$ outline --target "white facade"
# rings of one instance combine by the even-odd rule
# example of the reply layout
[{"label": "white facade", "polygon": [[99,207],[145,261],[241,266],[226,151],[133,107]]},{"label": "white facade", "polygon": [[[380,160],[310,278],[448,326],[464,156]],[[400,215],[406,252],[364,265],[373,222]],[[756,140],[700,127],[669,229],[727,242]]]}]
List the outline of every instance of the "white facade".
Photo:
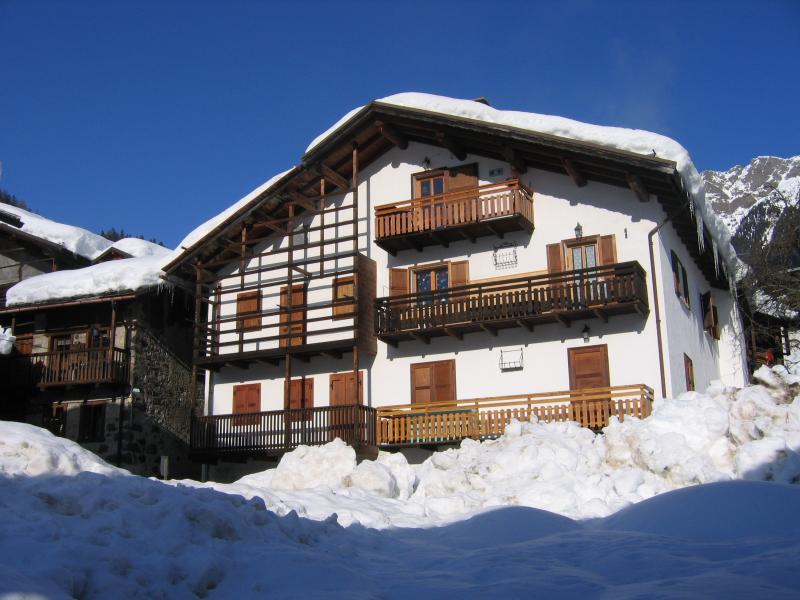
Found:
[{"label": "white facade", "polygon": [[[663,223],[666,214],[655,198],[643,203],[628,189],[592,182],[579,188],[569,176],[531,169],[519,176],[534,193],[534,231],[509,233],[502,240],[494,236],[424,248],[421,252],[409,248],[392,256],[374,243],[374,207],[411,198],[412,175],[426,170],[424,164],[434,168],[478,163],[479,185],[511,178],[510,164],[473,155],[460,162],[446,149],[411,142],[405,150],[394,148],[359,173],[359,250],[377,263],[377,296],[389,296],[389,269],[443,261],[469,261],[469,282],[547,272],[546,245],[573,238],[576,224],[581,223],[584,236],[615,235],[617,262],[637,261],[647,273],[646,283],[650,312],[645,316],[636,313],[574,322],[568,327],[560,323],[537,325],[532,332],[522,328],[466,334],[461,341],[448,336],[422,341],[402,341],[396,348],[378,340],[376,356],[360,356],[360,367],[364,372],[364,403],[374,407],[410,403],[410,368],[416,362],[455,359],[457,399],[462,399],[565,390],[569,389],[568,348],[606,344],[611,385],[646,384],[662,396],[653,279],[658,289],[667,396],[686,392],[685,355],[692,360],[696,389],[702,390],[715,378],[731,385],[742,385],[746,378],[742,326],[730,292],[712,288],[668,222],[654,236],[656,272],[651,274],[647,233]],[[207,414],[231,414],[233,389],[236,384],[261,383],[261,411],[284,409],[284,366],[254,363],[246,369],[228,366],[207,375]],[[314,406],[328,406],[330,373],[352,371],[352,354],[346,353],[340,358],[314,357],[307,363],[294,361],[291,376],[314,378]],[[315,304],[331,303],[334,276],[314,279],[308,293],[308,316],[323,318],[308,325],[309,343],[352,337],[351,333],[330,333],[313,337],[314,328],[331,328],[330,307],[314,308]],[[238,260],[233,262],[225,273],[222,317],[236,317],[236,292],[241,290]],[[262,309],[277,308],[281,286],[287,285],[285,269],[262,275]],[[721,333],[718,341],[704,331],[699,295],[710,290],[718,309]],[[687,270],[690,300],[689,307],[674,291],[669,251],[674,251]],[[494,246],[503,241],[515,244],[518,262],[511,268],[498,269],[493,262]],[[278,348],[278,341],[251,342],[260,331],[245,332],[243,345],[219,350],[224,353]],[[500,349],[522,348],[523,368],[512,371],[500,371]],[[295,250],[295,259],[319,257],[319,248]],[[295,244],[317,241],[316,233],[295,235]],[[352,226],[342,225],[336,233],[341,238],[352,234]],[[236,340],[223,323],[220,341]],[[352,218],[351,211],[343,210],[335,217],[343,223]],[[245,275],[245,285],[257,284],[259,274]],[[350,198],[331,196],[328,202],[350,204]],[[337,242],[337,252],[353,249],[349,242]],[[277,315],[264,317],[264,326],[277,323]],[[288,238],[276,236],[273,244],[288,245]],[[319,214],[306,223],[312,228],[319,225]],[[589,344],[583,340],[582,330],[589,325]],[[333,252],[333,240],[324,252]],[[335,321],[345,327],[350,321]],[[335,265],[326,263],[326,271]]]}]

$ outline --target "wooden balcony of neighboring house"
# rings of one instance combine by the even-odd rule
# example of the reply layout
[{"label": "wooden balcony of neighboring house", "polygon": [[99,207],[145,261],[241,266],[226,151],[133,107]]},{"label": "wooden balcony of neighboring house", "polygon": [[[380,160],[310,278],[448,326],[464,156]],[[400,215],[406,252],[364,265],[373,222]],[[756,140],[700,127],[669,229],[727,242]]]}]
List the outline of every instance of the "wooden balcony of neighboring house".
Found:
[{"label": "wooden balcony of neighboring house", "polygon": [[321,445],[339,438],[355,448],[368,451],[376,449],[375,409],[359,404],[345,405],[194,417],[191,424],[190,447],[193,459],[206,462],[215,462],[219,460],[242,460],[248,458],[272,458],[303,445]]},{"label": "wooden balcony of neighboring house", "polygon": [[431,337],[450,335],[459,339],[466,333],[483,330],[496,335],[498,329],[522,327],[532,331],[536,324],[560,322],[568,326],[574,320],[592,318],[607,320],[610,316],[628,313],[647,314],[649,310],[644,269],[636,262],[625,262],[572,271],[475,283],[430,292],[406,294],[376,299],[376,332],[379,339],[396,346],[399,341],[416,339],[428,342]]},{"label": "wooden balcony of neighboring house", "polygon": [[642,384],[631,385],[461,400],[423,404],[409,404],[381,407],[376,410],[377,426],[377,443],[379,447],[432,446],[457,442],[466,438],[480,440],[493,439],[502,435],[511,420],[529,421],[534,417],[541,422],[573,421],[596,431],[608,425],[612,416],[622,421],[627,417],[647,418],[652,412],[653,390]]},{"label": "wooden balcony of neighboring house", "polygon": [[400,250],[412,248],[418,249],[433,245],[445,245],[460,240],[470,240],[489,235],[501,236],[514,231],[533,231],[533,193],[519,179],[511,179],[500,182],[375,207],[375,244],[394,255]]},{"label": "wooden balcony of neighboring house", "polygon": [[19,356],[21,366],[29,373],[40,389],[63,386],[108,384],[125,385],[129,382],[130,355],[128,350],[117,348],[87,348],[74,350],[54,351]]}]

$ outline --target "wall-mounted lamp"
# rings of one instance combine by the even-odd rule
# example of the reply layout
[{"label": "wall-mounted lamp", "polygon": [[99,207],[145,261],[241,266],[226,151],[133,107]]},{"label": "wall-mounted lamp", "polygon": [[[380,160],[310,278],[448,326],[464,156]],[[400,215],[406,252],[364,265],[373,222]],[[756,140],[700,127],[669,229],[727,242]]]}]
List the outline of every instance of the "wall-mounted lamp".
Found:
[{"label": "wall-mounted lamp", "polygon": [[422,162],[422,166],[426,169],[424,170],[429,170],[431,166],[431,162],[430,158],[425,156]]},{"label": "wall-mounted lamp", "polygon": [[578,222],[576,225],[574,230],[575,236],[578,239],[582,238],[583,233],[583,229],[581,224]]},{"label": "wall-mounted lamp", "polygon": [[582,334],[584,343],[588,343],[590,339],[590,329],[588,325],[585,325],[582,331]]}]

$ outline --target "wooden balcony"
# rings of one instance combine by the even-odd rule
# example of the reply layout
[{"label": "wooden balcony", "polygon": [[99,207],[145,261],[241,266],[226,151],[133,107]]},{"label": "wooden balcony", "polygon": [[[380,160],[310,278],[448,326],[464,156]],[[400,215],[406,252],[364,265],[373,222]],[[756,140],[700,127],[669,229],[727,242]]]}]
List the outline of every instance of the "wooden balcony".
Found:
[{"label": "wooden balcony", "polygon": [[592,318],[607,320],[610,316],[625,313],[647,314],[649,309],[645,281],[645,272],[637,262],[627,262],[588,269],[465,285],[432,292],[385,297],[376,300],[376,333],[381,340],[394,345],[403,340],[420,339],[427,342],[431,337],[449,335],[459,338],[465,333],[482,330],[495,334],[498,329],[520,327],[532,330],[535,324],[558,322],[568,325],[574,320]]},{"label": "wooden balcony", "polygon": [[362,405],[347,405],[251,413],[207,416],[193,418],[191,426],[190,445],[192,456],[195,460],[213,462],[219,460],[241,460],[245,458],[266,458],[279,456],[301,445],[322,445],[338,437],[353,447],[376,448],[375,425],[375,409]]},{"label": "wooden balcony", "polygon": [[48,352],[31,354],[24,358],[32,368],[35,380],[40,388],[63,386],[95,384],[127,384],[129,379],[130,356],[127,350],[116,348],[93,348],[77,350]]},{"label": "wooden balcony", "polygon": [[504,433],[506,427],[512,420],[529,421],[534,417],[543,422],[575,421],[586,427],[597,430],[608,425],[610,418],[615,416],[622,421],[627,417],[645,418],[652,413],[653,390],[642,384],[634,385],[475,399],[450,402],[388,406],[377,409],[377,440],[379,447],[394,446],[436,445],[457,442],[465,438],[480,440],[497,438]]},{"label": "wooden balcony", "polygon": [[490,235],[502,236],[508,232],[525,230],[529,232],[533,230],[533,194],[519,179],[510,179],[505,181],[431,197],[412,199],[375,208],[375,243],[392,254],[400,250],[411,248],[419,249],[432,245],[447,245],[451,242],[463,239],[473,241],[478,237]]}]

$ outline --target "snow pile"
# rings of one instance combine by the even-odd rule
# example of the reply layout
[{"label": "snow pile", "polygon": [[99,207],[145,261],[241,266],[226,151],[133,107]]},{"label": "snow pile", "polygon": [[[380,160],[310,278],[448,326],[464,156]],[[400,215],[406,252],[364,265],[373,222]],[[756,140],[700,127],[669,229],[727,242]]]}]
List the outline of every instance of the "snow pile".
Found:
[{"label": "snow pile", "polygon": [[0,212],[10,213],[22,221],[21,231],[61,246],[73,253],[89,259],[93,259],[110,246],[111,242],[103,237],[82,228],[53,221],[20,208],[4,204],[0,208]]},{"label": "snow pile", "polygon": [[11,353],[13,349],[16,336],[12,335],[12,331],[11,328],[5,328],[0,327],[0,355],[7,355]]},{"label": "snow pile", "polygon": [[[663,135],[641,130],[589,124],[562,117],[525,112],[499,110],[478,102],[415,92],[406,92],[379,99],[376,103],[403,107],[504,126],[576,140],[600,144],[607,147],[650,156],[655,152],[658,157],[674,161],[685,187],[694,203],[692,209],[698,212],[697,218],[698,230],[704,222],[711,232],[718,251],[725,260],[730,272],[734,273],[736,264],[735,252],[730,243],[730,234],[724,223],[705,202],[705,190],[702,178],[691,160],[688,151],[677,142]],[[307,148],[306,154],[353,118],[364,106],[351,111],[326,131],[315,138]]]},{"label": "snow pile", "polygon": [[800,370],[781,367],[762,368],[755,374],[762,384],[739,389],[713,384],[704,395],[693,391],[656,404],[652,415],[644,420],[629,418],[621,423],[615,418],[600,436],[576,423],[512,423],[501,438],[483,443],[465,439],[458,448],[436,453],[420,465],[409,465],[402,454],[381,453],[377,460],[356,464],[355,453],[339,440],[316,448],[303,447],[285,455],[276,469],[247,477],[232,484],[208,484],[222,491],[263,498],[268,507],[282,515],[292,511],[317,520],[336,514],[342,524],[359,523],[368,527],[421,526],[447,523],[492,507],[518,505],[546,510],[576,519],[603,517],[664,492],[693,485],[736,479],[800,483]]},{"label": "snow pile", "polygon": [[80,269],[53,272],[32,277],[19,282],[7,291],[7,302],[9,306],[44,302],[115,293],[134,292],[144,288],[162,284],[161,275],[162,256],[156,255],[139,258],[130,258],[104,262]]},{"label": "snow pile", "polygon": [[118,250],[135,258],[150,256],[159,256],[164,257],[171,253],[170,250],[158,244],[138,238],[123,238],[113,243],[103,254],[112,249]]},{"label": "snow pile", "polygon": [[[0,422],[0,510],[4,516],[0,541],[0,598],[277,598],[406,598],[410,596],[451,598],[510,597],[580,598],[587,597],[747,597],[794,598],[800,590],[797,557],[800,552],[799,486],[736,481],[691,487],[641,502],[602,520],[577,521],[533,508],[504,507],[441,527],[373,530],[357,526],[344,528],[333,518],[320,522],[269,512],[260,498],[246,499],[240,495],[141,478],[109,466],[75,444],[30,425]],[[333,444],[336,455],[349,464],[340,444]],[[268,474],[258,474],[250,481],[269,480]],[[316,484],[326,479],[318,472],[312,476]],[[298,459],[296,467],[307,466],[308,460]]]}]

